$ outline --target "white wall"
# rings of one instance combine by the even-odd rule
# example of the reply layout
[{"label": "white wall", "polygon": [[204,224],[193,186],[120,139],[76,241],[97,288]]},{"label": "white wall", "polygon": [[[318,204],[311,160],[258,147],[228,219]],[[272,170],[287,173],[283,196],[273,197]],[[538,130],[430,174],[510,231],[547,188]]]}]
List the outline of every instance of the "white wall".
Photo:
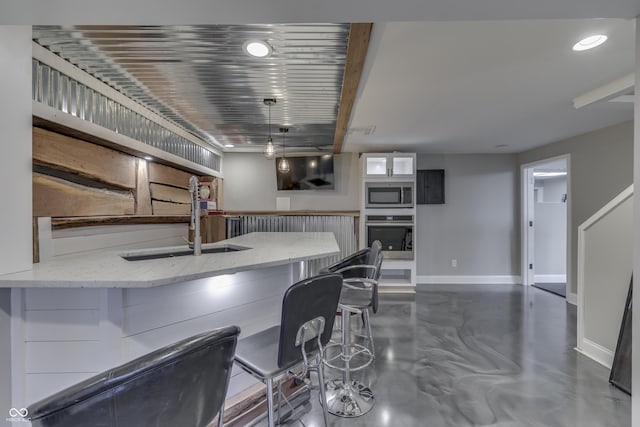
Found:
[{"label": "white wall", "polygon": [[582,305],[577,321],[584,319],[582,333],[583,339],[578,342],[579,348],[607,366],[611,366],[621,325],[633,262],[633,236],[630,232],[633,228],[633,197],[629,197],[601,218],[585,227],[582,237],[583,247],[583,258],[581,275],[582,280],[578,303]]},{"label": "white wall", "polygon": [[570,153],[570,181],[569,197],[571,197],[571,220],[572,228],[568,237],[570,241],[569,266],[570,293],[577,293],[577,280],[575,272],[577,271],[577,227],[626,188],[633,182],[633,133],[634,125],[632,120],[623,123],[547,145],[518,154],[518,164],[526,164]]},{"label": "white wall", "polygon": [[550,276],[566,275],[566,232],[567,204],[561,201],[562,195],[566,193],[566,176],[546,179],[536,179],[535,186],[542,197],[535,200],[534,207],[535,234],[534,238],[535,250],[535,268],[536,282],[549,281],[558,281],[558,279]]},{"label": "white wall", "polygon": [[0,158],[0,185],[3,203],[0,212],[0,234],[4,242],[12,243],[0,245],[0,274],[30,269],[32,257],[31,229],[32,225],[31,172],[31,26],[0,26],[0,92],[2,99],[0,106],[0,144],[4,153]]},{"label": "white wall", "polygon": [[[635,116],[634,157],[634,188],[640,189],[640,90],[638,90],[640,79],[640,17],[636,19],[636,67],[635,71],[636,79],[635,102]],[[632,360],[632,388],[637,391],[632,395],[632,425],[640,425],[640,393],[637,392],[640,388],[640,352],[640,316],[636,315],[632,318],[633,323],[632,328],[633,333],[632,348],[632,354],[636,355]],[[635,227],[634,238],[634,271],[640,272],[640,197],[635,197],[634,223]],[[633,306],[640,307],[640,292],[634,292],[633,297]]]},{"label": "white wall", "polygon": [[276,182],[275,161],[266,159],[260,153],[226,153],[223,160],[224,182],[224,210],[261,211],[276,210],[276,197],[290,197],[290,210],[317,210],[321,211],[342,210],[359,210],[359,195],[360,187],[359,168],[357,155],[353,153],[345,153],[335,156],[334,171],[336,181],[335,190],[277,191]]},{"label": "white wall", "polygon": [[[517,179],[516,155],[433,155],[419,154],[417,161],[418,169],[445,169],[445,205],[417,205],[417,226],[418,282],[425,282],[425,276],[474,276],[480,278],[484,276],[519,276],[519,225],[517,219],[518,199],[516,183]],[[457,267],[452,267],[452,259],[457,260]]]},{"label": "white wall", "polygon": [[4,419],[6,412],[11,406],[11,346],[6,343],[10,343],[11,330],[10,313],[11,289],[0,289],[0,341],[3,345],[0,345],[0,426],[3,425],[2,420]]},{"label": "white wall", "polygon": [[[0,235],[2,239],[0,246],[0,274],[30,269],[32,261],[31,224],[32,209],[31,189],[31,26],[0,26],[0,93],[2,97],[0,104],[0,145],[4,153],[0,158],[0,192],[3,202],[0,211]],[[11,406],[11,349],[9,345],[11,334],[9,318],[11,294],[9,289],[0,292],[0,358],[0,425],[3,425],[8,410]]]}]

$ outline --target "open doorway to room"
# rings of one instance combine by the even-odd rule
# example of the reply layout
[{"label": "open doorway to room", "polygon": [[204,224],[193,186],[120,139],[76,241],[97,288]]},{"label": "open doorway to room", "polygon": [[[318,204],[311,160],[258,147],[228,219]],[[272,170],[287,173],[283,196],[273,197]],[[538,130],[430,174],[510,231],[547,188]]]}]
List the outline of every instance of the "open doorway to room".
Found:
[{"label": "open doorway to room", "polygon": [[569,156],[567,155],[522,166],[523,198],[523,249],[522,254],[523,284],[533,286],[566,298],[568,290],[568,279],[569,275],[567,257],[568,251],[569,209]]}]

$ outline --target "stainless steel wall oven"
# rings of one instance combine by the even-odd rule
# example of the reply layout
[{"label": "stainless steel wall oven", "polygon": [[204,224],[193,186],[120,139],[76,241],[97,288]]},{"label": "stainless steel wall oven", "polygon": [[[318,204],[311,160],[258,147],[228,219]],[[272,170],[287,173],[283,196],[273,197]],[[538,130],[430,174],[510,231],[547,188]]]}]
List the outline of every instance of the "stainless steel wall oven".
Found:
[{"label": "stainless steel wall oven", "polygon": [[414,215],[366,215],[365,229],[367,245],[369,248],[374,240],[381,240],[384,257],[388,259],[413,259],[414,255],[413,239],[414,225]]}]

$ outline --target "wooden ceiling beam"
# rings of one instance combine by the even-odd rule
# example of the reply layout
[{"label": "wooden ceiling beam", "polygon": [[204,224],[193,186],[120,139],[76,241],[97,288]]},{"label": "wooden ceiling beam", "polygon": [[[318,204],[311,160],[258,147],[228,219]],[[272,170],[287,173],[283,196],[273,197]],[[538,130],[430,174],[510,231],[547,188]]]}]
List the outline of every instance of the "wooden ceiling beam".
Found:
[{"label": "wooden ceiling beam", "polygon": [[338,154],[342,151],[342,147],[349,123],[364,65],[367,53],[373,23],[352,23],[350,28],[345,67],[339,107],[333,146],[333,153]]}]

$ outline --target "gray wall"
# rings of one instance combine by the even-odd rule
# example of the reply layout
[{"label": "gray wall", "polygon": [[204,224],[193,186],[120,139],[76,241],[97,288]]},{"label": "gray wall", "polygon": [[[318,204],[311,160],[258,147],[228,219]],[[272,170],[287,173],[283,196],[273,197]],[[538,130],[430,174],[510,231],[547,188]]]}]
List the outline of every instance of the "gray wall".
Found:
[{"label": "gray wall", "polygon": [[542,200],[536,198],[534,206],[535,235],[534,239],[535,247],[535,275],[566,275],[566,221],[567,215],[566,204],[561,201],[562,195],[566,193],[566,177],[556,177],[558,178],[536,179],[534,188],[541,189]]},{"label": "gray wall", "polygon": [[4,425],[4,420],[8,415],[8,410],[12,407],[11,400],[11,347],[9,344],[11,341],[10,318],[10,301],[11,289],[0,289],[0,381],[0,426]]},{"label": "gray wall", "polygon": [[[516,155],[433,155],[419,154],[417,161],[418,169],[445,169],[445,205],[417,205],[417,272],[418,276],[445,275],[519,275],[519,240],[517,176]],[[451,267],[451,259],[457,259],[457,267]]]},{"label": "gray wall", "polygon": [[576,277],[577,261],[577,227],[627,187],[633,182],[633,120],[606,128],[523,152],[518,155],[518,164],[525,164],[570,153],[570,183],[569,196],[571,200],[570,263],[570,292],[577,293]]},{"label": "gray wall", "polygon": [[335,156],[334,167],[336,182],[335,190],[277,191],[276,185],[275,160],[268,160],[258,153],[226,153],[223,160],[224,186],[224,210],[276,210],[276,197],[290,197],[290,204],[291,210],[317,210],[321,211],[340,210],[360,210],[360,182],[358,160],[357,154],[345,153]]}]

